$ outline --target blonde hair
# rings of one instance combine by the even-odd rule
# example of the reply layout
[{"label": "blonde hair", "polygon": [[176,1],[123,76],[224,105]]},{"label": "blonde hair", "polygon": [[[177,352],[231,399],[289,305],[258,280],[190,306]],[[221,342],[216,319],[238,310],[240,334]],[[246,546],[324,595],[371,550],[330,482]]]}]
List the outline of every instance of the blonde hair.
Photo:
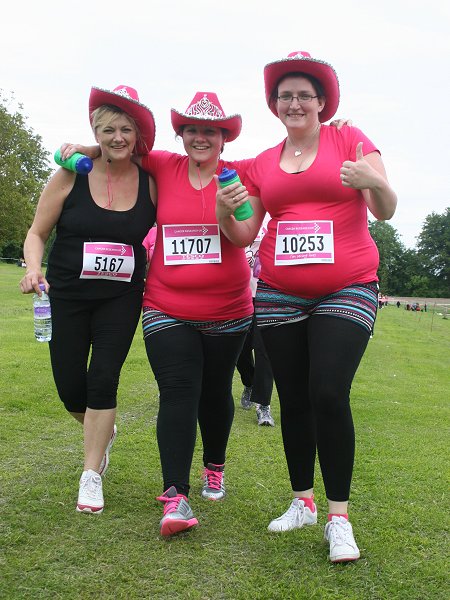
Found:
[{"label": "blonde hair", "polygon": [[92,129],[95,136],[97,128],[102,127],[106,127],[112,123],[118,116],[124,116],[130,122],[136,133],[136,145],[140,144],[142,147],[143,143],[142,135],[139,128],[135,120],[126,112],[114,105],[103,105],[95,109],[91,114]]}]

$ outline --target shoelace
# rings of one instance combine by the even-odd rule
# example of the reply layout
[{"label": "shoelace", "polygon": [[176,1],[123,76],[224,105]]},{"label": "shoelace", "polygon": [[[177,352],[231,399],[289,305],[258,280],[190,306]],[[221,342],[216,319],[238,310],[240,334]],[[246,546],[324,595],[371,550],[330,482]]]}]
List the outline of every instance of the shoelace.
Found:
[{"label": "shoelace", "polygon": [[222,485],[223,472],[218,472],[210,470],[205,467],[204,476],[207,482],[208,487],[212,489],[220,490]]},{"label": "shoelace", "polygon": [[97,475],[98,476],[92,476],[87,478],[83,481],[81,483],[82,488],[84,493],[89,497],[93,499],[97,499],[100,495],[101,485],[100,487],[101,477]]},{"label": "shoelace", "polygon": [[305,506],[304,506],[303,502],[298,501],[296,505],[292,506],[294,507],[297,514],[298,518],[300,524],[303,524],[305,517]]},{"label": "shoelace", "polygon": [[330,533],[330,538],[333,543],[340,544],[344,544],[353,545],[353,541],[349,525],[347,521],[345,523],[339,522],[333,522],[329,525]]},{"label": "shoelace", "polygon": [[172,497],[162,496],[161,496],[156,499],[158,500],[165,504],[163,511],[163,515],[177,511],[180,502],[182,498],[181,496]]},{"label": "shoelace", "polygon": [[304,522],[305,510],[304,504],[299,502],[294,504],[294,501],[284,515],[278,518],[283,519],[287,517],[294,521],[298,519],[300,525]]}]

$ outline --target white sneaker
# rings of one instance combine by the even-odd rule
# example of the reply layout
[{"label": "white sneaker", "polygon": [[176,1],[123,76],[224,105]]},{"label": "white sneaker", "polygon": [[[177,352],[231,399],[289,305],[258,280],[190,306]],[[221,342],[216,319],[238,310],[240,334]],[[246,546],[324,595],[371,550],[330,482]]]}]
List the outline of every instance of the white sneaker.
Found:
[{"label": "white sneaker", "polygon": [[330,543],[330,550],[329,557],[331,562],[341,562],[357,560],[360,556],[360,552],[354,538],[351,524],[345,517],[339,516],[333,516],[331,520],[325,525],[324,539]]},{"label": "white sneaker", "polygon": [[314,513],[305,505],[304,501],[298,498],[294,498],[288,510],[281,516],[271,521],[267,529],[272,532],[282,532],[303,527],[305,525],[313,525],[317,523],[317,511],[315,503],[314,506]]},{"label": "white sneaker", "polygon": [[109,442],[104,455],[100,464],[98,472],[100,476],[104,476],[109,465],[109,455],[114,442],[117,435],[117,427],[114,423],[113,431]]},{"label": "white sneaker", "polygon": [[76,508],[77,512],[99,514],[103,511],[104,505],[104,501],[102,487],[102,478],[98,473],[90,469],[83,472],[80,479],[79,494]]},{"label": "white sneaker", "polygon": [[260,426],[274,426],[275,424],[274,420],[271,414],[270,405],[266,406],[261,406],[263,405],[256,404],[256,414],[259,427]]}]

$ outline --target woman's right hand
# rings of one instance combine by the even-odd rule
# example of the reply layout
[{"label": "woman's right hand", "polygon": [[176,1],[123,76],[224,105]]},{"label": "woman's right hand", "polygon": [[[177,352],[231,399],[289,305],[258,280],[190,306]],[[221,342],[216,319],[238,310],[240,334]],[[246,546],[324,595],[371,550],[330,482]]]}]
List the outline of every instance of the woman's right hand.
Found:
[{"label": "woman's right hand", "polygon": [[43,294],[38,285],[42,283],[45,285],[45,290],[47,294],[50,287],[45,277],[40,269],[29,269],[21,280],[19,285],[21,290],[22,294],[34,293]]},{"label": "woman's right hand", "polygon": [[71,157],[75,153],[77,152],[89,157],[89,158],[94,159],[98,158],[101,154],[99,145],[91,146],[86,146],[79,144],[65,143],[60,146],[61,157],[64,161]]}]

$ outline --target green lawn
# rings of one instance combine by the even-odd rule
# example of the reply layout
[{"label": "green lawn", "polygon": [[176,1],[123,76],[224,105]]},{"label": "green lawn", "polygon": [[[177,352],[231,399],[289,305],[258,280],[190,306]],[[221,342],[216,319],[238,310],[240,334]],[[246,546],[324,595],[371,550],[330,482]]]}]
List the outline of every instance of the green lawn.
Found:
[{"label": "green lawn", "polygon": [[220,504],[200,499],[201,448],[198,443],[192,473],[191,505],[201,525],[193,531],[166,540],[159,537],[160,504],[154,499],[162,490],[155,431],[158,403],[157,388],[147,362],[139,328],[123,371],[119,391],[118,433],[104,485],[106,508],[101,516],[81,515],[74,511],[83,456],[81,429],[65,412],[54,390],[47,345],[34,342],[31,311],[31,296],[20,295],[17,284],[24,271],[13,265],[0,265],[1,446],[0,598],[61,599],[117,598],[188,599],[446,600],[450,597],[448,527],[448,442],[450,321],[432,313],[411,313],[391,305],[380,311],[374,334],[353,385],[352,400],[357,436],[357,452],[350,512],[362,559],[352,564],[330,565],[323,536],[327,508],[319,470],[315,492],[320,525],[279,535],[267,533],[267,523],[286,509],[290,501],[290,489],[281,441],[278,401],[275,394],[272,404],[276,428],[257,428],[254,411],[243,411],[238,403],[243,386],[235,379],[236,414],[229,446],[226,475],[228,497]]}]

